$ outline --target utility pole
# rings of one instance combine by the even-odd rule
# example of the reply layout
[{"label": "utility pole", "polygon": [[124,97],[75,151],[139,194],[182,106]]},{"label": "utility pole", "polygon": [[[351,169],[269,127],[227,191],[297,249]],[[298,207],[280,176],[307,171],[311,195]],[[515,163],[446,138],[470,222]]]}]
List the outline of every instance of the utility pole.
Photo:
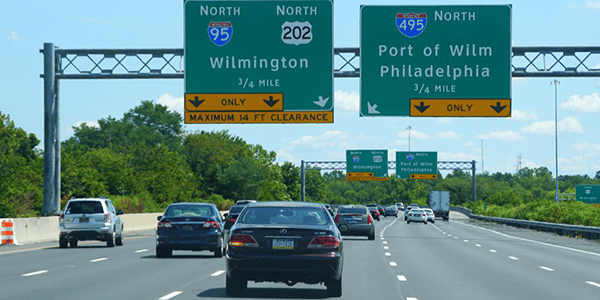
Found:
[{"label": "utility pole", "polygon": [[482,175],[484,172],[484,162],[483,157],[484,159],[483,152],[483,139],[481,139],[481,153],[482,169]]},{"label": "utility pole", "polygon": [[555,201],[559,203],[559,193],[558,182],[559,178],[558,165],[558,145],[557,124],[557,87],[560,83],[561,82],[555,79],[551,82],[555,87],[555,153],[556,175],[556,182]]}]

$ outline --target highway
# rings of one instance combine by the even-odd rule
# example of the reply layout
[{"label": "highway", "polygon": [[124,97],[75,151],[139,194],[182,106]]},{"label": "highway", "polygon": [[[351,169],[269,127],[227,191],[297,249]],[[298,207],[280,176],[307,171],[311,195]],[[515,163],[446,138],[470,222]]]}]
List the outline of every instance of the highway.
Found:
[{"label": "highway", "polygon": [[[450,222],[436,220],[435,224],[405,223],[402,218],[384,218],[376,223],[377,233],[375,242],[357,236],[344,238],[345,255],[342,299],[405,299],[409,300],[448,299],[600,299],[600,243],[469,220],[452,213]],[[45,244],[35,248],[0,248],[0,299],[220,299],[225,298],[225,258],[214,258],[210,252],[175,251],[172,259],[156,259],[154,251],[154,236],[147,235],[126,238],[122,247],[108,248],[101,242],[82,242],[78,248],[59,249],[57,243]],[[326,297],[326,288],[322,285],[298,284],[292,287],[281,284],[251,282],[247,291],[240,299],[321,299]]]}]

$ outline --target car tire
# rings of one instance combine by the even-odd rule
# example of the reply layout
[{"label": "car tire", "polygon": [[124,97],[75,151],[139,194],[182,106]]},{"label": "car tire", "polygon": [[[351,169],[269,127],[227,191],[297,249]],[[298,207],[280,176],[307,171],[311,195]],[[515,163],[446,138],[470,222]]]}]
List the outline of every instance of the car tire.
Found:
[{"label": "car tire", "polygon": [[108,235],[107,240],[107,247],[114,247],[115,245],[116,234],[113,230],[113,233]]},{"label": "car tire", "polygon": [[71,239],[69,242],[71,248],[76,248],[78,244],[78,240],[74,239]]},{"label": "car tire", "polygon": [[65,237],[60,237],[59,240],[59,247],[62,248],[67,248],[68,244],[68,239],[64,238]]},{"label": "car tire", "polygon": [[372,233],[368,236],[368,240],[375,240],[375,236],[374,232]]},{"label": "car tire", "polygon": [[407,224],[410,224],[410,222],[411,221],[407,220]]},{"label": "car tire", "polygon": [[327,296],[330,297],[341,297],[342,295],[342,279],[341,276],[339,280],[337,280],[333,279],[326,283],[327,289]]},{"label": "car tire", "polygon": [[221,241],[220,245],[216,250],[215,248],[214,255],[216,258],[220,258],[223,257],[223,251],[224,253],[223,244],[223,239],[221,239]]},{"label": "car tire", "polygon": [[243,291],[247,289],[247,280],[242,279],[234,276],[227,275],[226,278],[226,293],[229,297],[230,296],[240,295]]},{"label": "car tire", "polygon": [[119,237],[116,238],[115,241],[116,246],[122,246],[123,244],[123,227],[119,236]]}]

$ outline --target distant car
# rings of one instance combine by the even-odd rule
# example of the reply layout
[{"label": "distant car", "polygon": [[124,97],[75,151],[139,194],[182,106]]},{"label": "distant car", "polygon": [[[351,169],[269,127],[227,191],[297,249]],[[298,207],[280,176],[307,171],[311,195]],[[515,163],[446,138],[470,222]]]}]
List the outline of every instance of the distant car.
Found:
[{"label": "distant car", "polygon": [[368,207],[368,209],[372,217],[378,221],[380,221],[380,215],[379,211],[377,207]]},{"label": "distant car", "polygon": [[392,206],[386,207],[384,213],[385,216],[393,216],[397,218],[398,216],[398,210],[396,206],[394,205]]},{"label": "distant car", "polygon": [[233,205],[229,210],[229,212],[224,215],[225,221],[224,228],[225,230],[229,230],[235,222],[237,218],[241,212],[245,207],[245,205]]},{"label": "distant car", "polygon": [[335,215],[335,213],[333,209],[330,204],[324,204],[325,207],[332,217],[336,216]]},{"label": "distant car", "polygon": [[401,202],[399,202],[395,204],[398,209],[404,211],[405,208],[403,203]]},{"label": "distant car", "polygon": [[426,208],[422,210],[424,210],[427,216],[427,221],[433,223],[435,223],[435,215],[432,209],[428,208]]},{"label": "distant car", "polygon": [[380,215],[383,215],[385,218],[385,210],[383,206],[379,205],[377,205],[378,210]]},{"label": "distant car", "polygon": [[248,204],[231,229],[231,235],[228,240],[226,260],[226,275],[225,290],[227,295],[233,296],[242,294],[247,288],[248,281],[261,282],[281,282],[291,286],[299,282],[311,284],[325,283],[328,297],[338,297],[342,296],[343,239],[333,220],[323,205],[315,203],[286,201],[284,202],[261,202]]},{"label": "distant car", "polygon": [[354,205],[352,206],[343,206],[339,207],[338,212],[335,217],[335,221],[342,235],[355,236],[367,236],[369,240],[375,240],[375,228],[372,216],[365,206],[359,205]]},{"label": "distant car", "polygon": [[410,224],[410,222],[422,222],[425,224],[427,224],[427,217],[425,211],[422,209],[413,209],[408,212],[407,220],[407,224]]},{"label": "distant car", "polygon": [[119,216],[123,214],[122,210],[116,211],[110,199],[102,198],[91,198],[71,199],[66,203],[64,212],[59,216],[59,248],[66,248],[69,243],[71,247],[77,247],[79,240],[93,240],[106,241],[108,247],[123,246],[123,230],[124,226]]},{"label": "distant car", "polygon": [[407,221],[408,214],[411,210],[417,208],[418,210],[419,206],[416,204],[411,204],[405,208],[404,215],[404,220]]},{"label": "distant car", "polygon": [[224,249],[224,222],[218,209],[214,204],[206,203],[173,203],[168,206],[162,216],[157,216],[158,222],[156,236],[156,257],[160,258],[171,257],[174,250],[202,251],[207,250],[213,252],[215,257],[222,257]]},{"label": "distant car", "polygon": [[250,203],[254,203],[258,201],[256,200],[240,200],[236,201],[235,205],[246,205]]}]

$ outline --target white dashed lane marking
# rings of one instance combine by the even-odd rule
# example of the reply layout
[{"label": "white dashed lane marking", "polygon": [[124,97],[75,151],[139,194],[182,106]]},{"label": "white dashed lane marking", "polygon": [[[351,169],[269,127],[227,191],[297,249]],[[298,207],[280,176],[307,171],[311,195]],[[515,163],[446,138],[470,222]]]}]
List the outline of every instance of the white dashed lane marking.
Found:
[{"label": "white dashed lane marking", "polygon": [[383,241],[383,244],[387,244],[387,241]]},{"label": "white dashed lane marking", "polygon": [[41,270],[39,271],[33,272],[25,274],[23,274],[20,276],[27,277],[37,275],[49,272],[46,270]]},{"label": "white dashed lane marking", "polygon": [[220,275],[226,272],[224,271],[226,270],[221,270],[217,271],[214,273],[209,276],[211,276],[215,277]]},{"label": "white dashed lane marking", "polygon": [[141,253],[149,251],[148,249],[143,249],[135,251],[135,253]]},{"label": "white dashed lane marking", "polygon": [[386,250],[388,250],[390,248],[387,246],[382,247]]},{"label": "white dashed lane marking", "polygon": [[513,256],[509,256],[507,257],[513,260],[519,260],[519,258]]},{"label": "white dashed lane marking", "polygon": [[395,262],[389,262],[390,266],[395,267],[397,266],[397,263]]},{"label": "white dashed lane marking", "polygon": [[99,258],[97,259],[91,260],[89,261],[93,263],[103,261],[108,259],[106,258]]},{"label": "white dashed lane marking", "polygon": [[590,281],[586,281],[586,283],[587,283],[594,286],[599,287],[600,287],[600,284],[599,284],[595,282]]},{"label": "white dashed lane marking", "polygon": [[474,244],[478,247],[481,247],[481,245],[479,244]]},{"label": "white dashed lane marking", "polygon": [[493,249],[488,250],[493,253],[496,253],[497,251]]},{"label": "white dashed lane marking", "polygon": [[391,256],[391,253],[387,252],[386,251],[385,256]]},{"label": "white dashed lane marking", "polygon": [[164,296],[158,299],[161,300],[167,300],[172,298],[182,293],[182,291],[175,291],[171,293]]},{"label": "white dashed lane marking", "polygon": [[406,277],[402,275],[397,275],[398,280],[403,282],[406,281],[407,281]]},{"label": "white dashed lane marking", "polygon": [[538,268],[548,271],[552,272],[555,270],[547,267],[541,266]]}]

